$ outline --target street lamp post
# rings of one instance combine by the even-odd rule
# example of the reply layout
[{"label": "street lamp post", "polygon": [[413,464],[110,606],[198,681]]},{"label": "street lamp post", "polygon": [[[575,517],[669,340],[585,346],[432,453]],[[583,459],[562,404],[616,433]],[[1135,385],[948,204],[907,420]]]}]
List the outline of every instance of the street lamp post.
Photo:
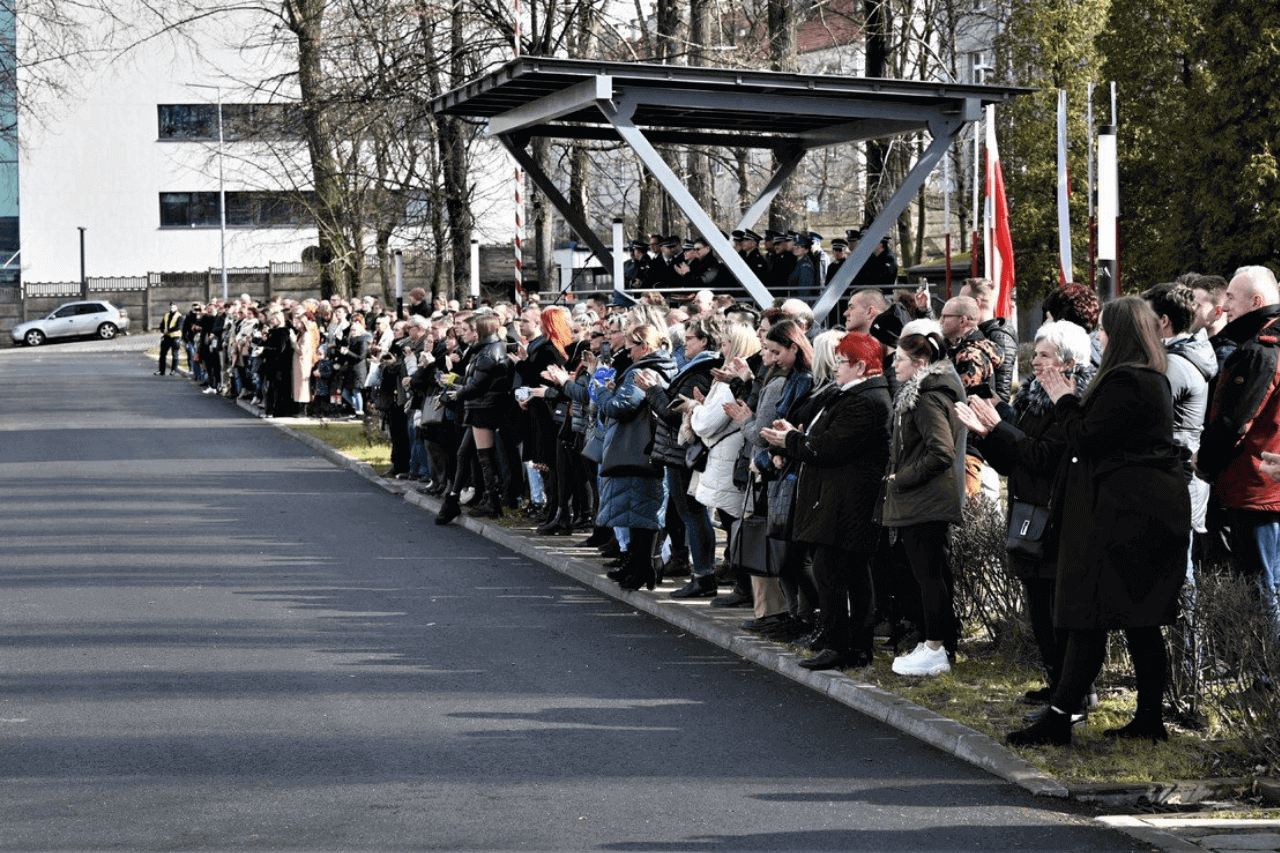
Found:
[{"label": "street lamp post", "polygon": [[86,272],[85,253],[85,237],[86,227],[78,226],[79,236],[80,277],[81,300],[84,301],[88,299],[88,288]]},{"label": "street lamp post", "polygon": [[224,301],[228,298],[228,276],[226,258],[226,199],[224,173],[224,137],[223,114],[220,86],[204,84],[188,83],[188,87],[194,88],[213,89],[216,94],[217,126],[218,138],[218,171],[220,226],[220,247],[221,285],[222,297]]}]

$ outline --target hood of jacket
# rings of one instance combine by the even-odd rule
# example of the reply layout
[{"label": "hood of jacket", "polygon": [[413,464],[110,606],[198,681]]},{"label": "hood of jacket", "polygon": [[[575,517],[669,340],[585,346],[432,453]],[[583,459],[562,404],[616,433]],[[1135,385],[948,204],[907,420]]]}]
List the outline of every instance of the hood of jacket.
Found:
[{"label": "hood of jacket", "polygon": [[1218,364],[1214,350],[1207,337],[1198,333],[1193,335],[1189,334],[1179,335],[1167,340],[1165,344],[1167,353],[1181,357],[1191,364],[1207,381],[1215,375],[1218,369]]},{"label": "hood of jacket", "polygon": [[[708,371],[722,363],[723,357],[719,352],[711,350],[703,350],[684,364],[672,378],[673,384],[687,374]],[[710,364],[707,362],[715,362]]]},{"label": "hood of jacket", "polygon": [[945,358],[920,369],[909,379],[901,385],[894,401],[894,414],[900,414],[914,410],[923,391],[935,388],[944,388],[954,397],[954,401],[964,400],[965,396],[951,361]]}]

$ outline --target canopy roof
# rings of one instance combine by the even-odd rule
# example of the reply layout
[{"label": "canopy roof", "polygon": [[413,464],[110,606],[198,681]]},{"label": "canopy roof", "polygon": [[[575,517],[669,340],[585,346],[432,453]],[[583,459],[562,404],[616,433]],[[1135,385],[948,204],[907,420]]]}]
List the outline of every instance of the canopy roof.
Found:
[{"label": "canopy roof", "polygon": [[498,137],[584,241],[606,262],[614,258],[578,211],[574,211],[526,150],[533,136],[569,139],[609,139],[627,142],[737,278],[762,305],[773,298],[723,237],[720,226],[707,216],[655,149],[654,144],[711,145],[773,149],[781,166],[735,228],[753,227],[809,149],[918,132],[929,132],[932,142],[814,308],[821,317],[847,288],[880,237],[884,236],[965,124],[979,118],[982,107],[1003,102],[1031,90],[1019,88],[717,68],[523,57],[432,101],[433,113],[487,120],[488,134]]}]

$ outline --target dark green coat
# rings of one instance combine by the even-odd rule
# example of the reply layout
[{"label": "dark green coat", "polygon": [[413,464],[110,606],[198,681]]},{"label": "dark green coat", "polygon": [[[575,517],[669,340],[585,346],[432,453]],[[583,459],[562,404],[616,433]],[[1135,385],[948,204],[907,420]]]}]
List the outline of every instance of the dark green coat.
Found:
[{"label": "dark green coat", "polygon": [[966,398],[965,390],[953,365],[948,359],[924,367],[900,387],[894,405],[890,465],[882,512],[882,524],[887,527],[904,527],[931,521],[944,521],[960,525],[964,500],[966,430],[955,415],[954,404]]}]

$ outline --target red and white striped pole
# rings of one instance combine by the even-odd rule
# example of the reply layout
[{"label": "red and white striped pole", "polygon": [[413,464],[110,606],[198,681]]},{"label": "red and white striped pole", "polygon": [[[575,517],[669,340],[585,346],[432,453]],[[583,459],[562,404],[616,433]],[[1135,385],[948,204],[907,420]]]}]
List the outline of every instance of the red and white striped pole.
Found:
[{"label": "red and white striped pole", "polygon": [[[523,276],[522,253],[523,223],[523,172],[517,165],[514,173],[515,229],[513,240],[514,258],[514,300],[517,305],[523,305]],[[519,58],[521,54],[521,27],[522,15],[521,0],[513,0],[513,58]]]},{"label": "red and white striped pole", "polygon": [[523,300],[522,257],[523,212],[523,177],[522,172],[518,167],[515,171],[515,230],[513,239],[514,259],[514,300],[517,305],[522,305]]}]

